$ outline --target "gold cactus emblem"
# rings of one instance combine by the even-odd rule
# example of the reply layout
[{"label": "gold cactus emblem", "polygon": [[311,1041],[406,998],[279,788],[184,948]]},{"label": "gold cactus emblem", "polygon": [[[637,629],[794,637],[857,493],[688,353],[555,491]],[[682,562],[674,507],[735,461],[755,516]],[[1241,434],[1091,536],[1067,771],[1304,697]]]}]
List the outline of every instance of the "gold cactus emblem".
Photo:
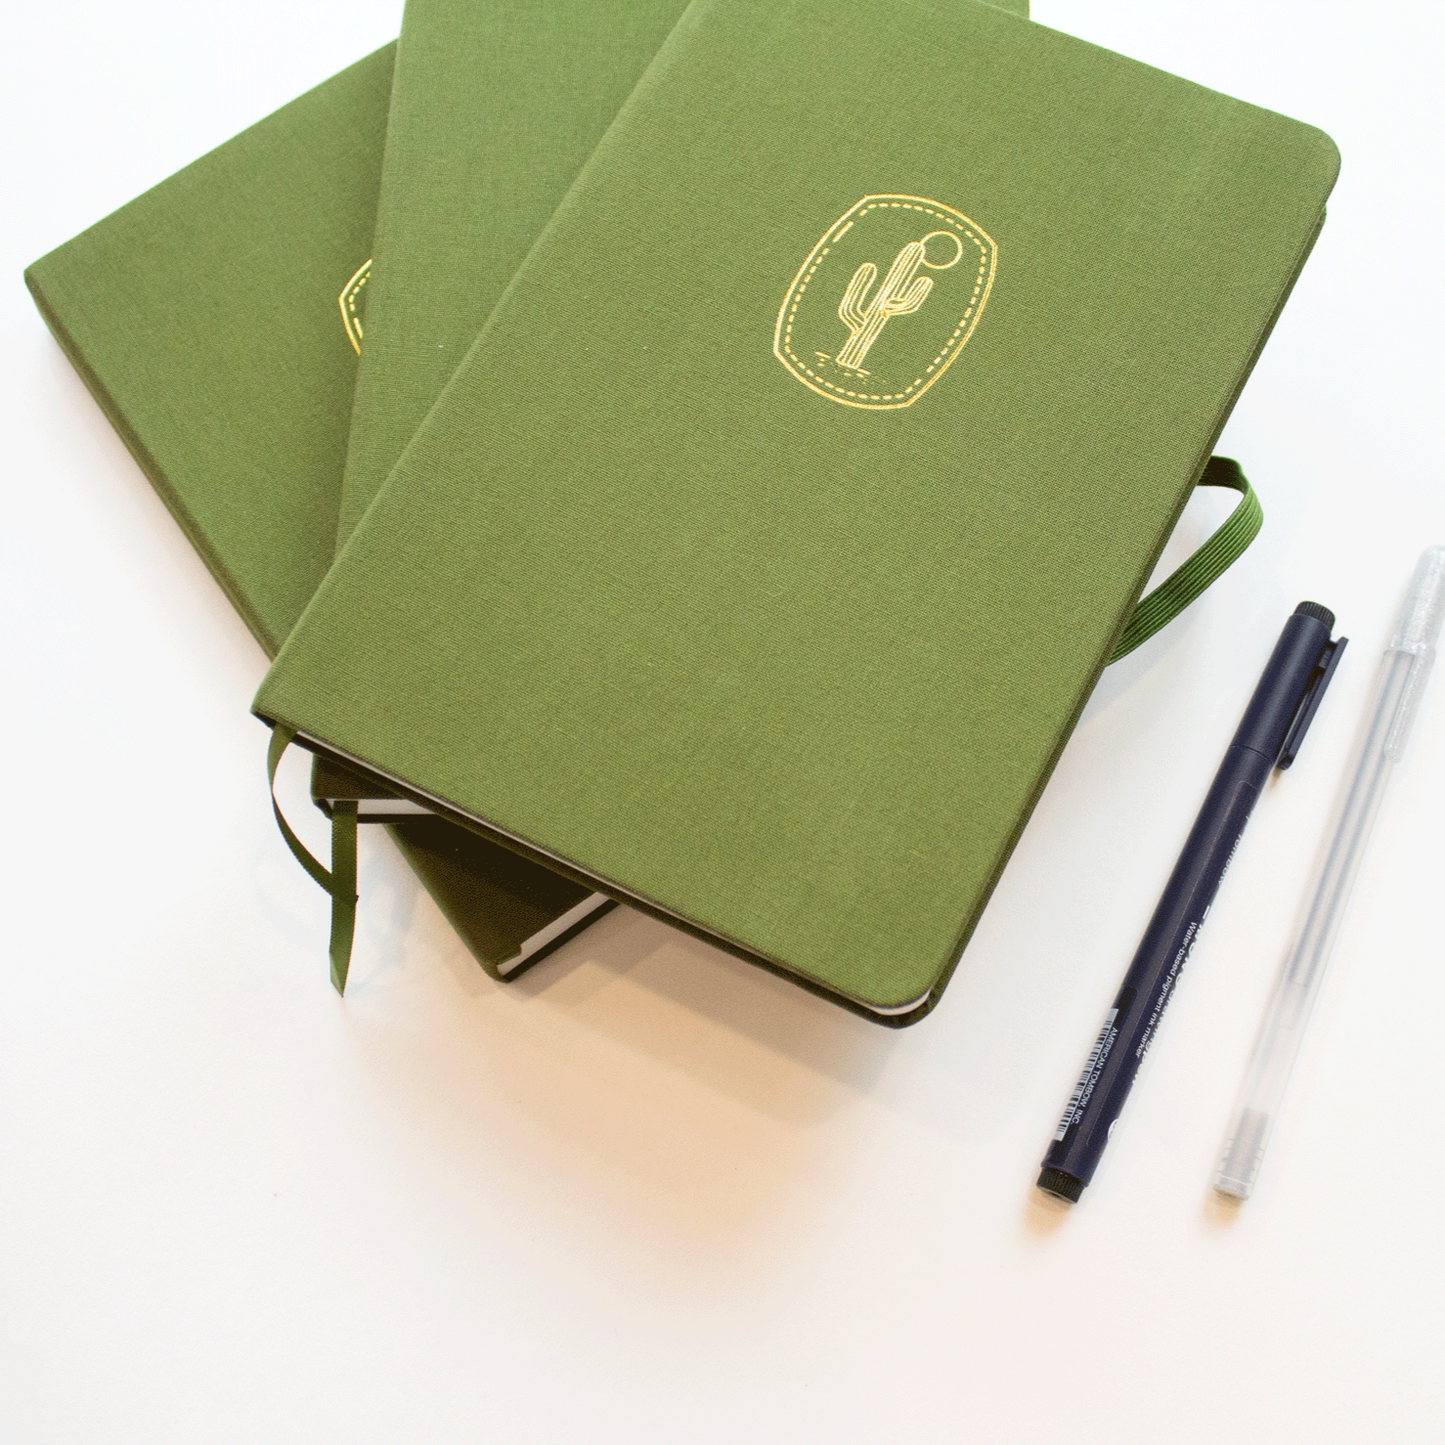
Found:
[{"label": "gold cactus emblem", "polygon": [[[842,215],[825,233],[799,269],[778,313],[773,350],[785,367],[808,388],[844,405],[871,409],[895,409],[910,405],[939,378],[971,337],[993,286],[998,250],[991,237],[961,212],[927,198],[895,194],[866,196]],[[878,261],[892,254],[892,260],[880,282]]]}]

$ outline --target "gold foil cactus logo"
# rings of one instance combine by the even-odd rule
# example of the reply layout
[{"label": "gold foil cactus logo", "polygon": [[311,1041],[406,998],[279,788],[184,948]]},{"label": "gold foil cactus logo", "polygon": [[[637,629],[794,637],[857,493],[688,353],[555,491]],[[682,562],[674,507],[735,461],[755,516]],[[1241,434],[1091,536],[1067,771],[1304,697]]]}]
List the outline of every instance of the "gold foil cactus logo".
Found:
[{"label": "gold foil cactus logo", "polygon": [[[997,263],[997,246],[983,230],[960,212],[923,197],[876,194],[862,199],[829,228],[799,269],[778,313],[773,350],[785,367],[807,387],[842,404],[871,409],[895,409],[910,405],[947,370],[972,334],[991,290]],[[880,262],[892,257],[880,282]]]}]

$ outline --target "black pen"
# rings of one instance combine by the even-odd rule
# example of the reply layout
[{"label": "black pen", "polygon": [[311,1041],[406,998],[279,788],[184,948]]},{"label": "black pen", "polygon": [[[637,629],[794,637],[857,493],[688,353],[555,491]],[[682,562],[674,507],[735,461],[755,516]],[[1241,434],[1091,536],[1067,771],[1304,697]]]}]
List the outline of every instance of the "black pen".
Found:
[{"label": "black pen", "polygon": [[1040,1190],[1075,1203],[1092,1177],[1240,837],[1271,770],[1291,766],[1347,641],[1330,639],[1335,615],[1321,605],[1303,601],[1288,619],[1223,760],[1055,1132],[1036,1185]]}]

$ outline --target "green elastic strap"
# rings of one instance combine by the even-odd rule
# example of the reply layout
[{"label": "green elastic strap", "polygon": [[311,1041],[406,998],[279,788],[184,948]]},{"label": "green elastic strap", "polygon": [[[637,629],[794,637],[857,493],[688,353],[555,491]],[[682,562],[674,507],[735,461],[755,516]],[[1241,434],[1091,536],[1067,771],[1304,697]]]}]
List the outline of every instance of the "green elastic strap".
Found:
[{"label": "green elastic strap", "polygon": [[284,818],[274,792],[274,781],[282,755],[296,735],[294,729],[279,725],[274,728],[268,750],[268,774],[274,813],[281,832],[297,861],[332,898],[330,948],[331,980],[338,993],[344,994],[354,936],[357,900],[357,803],[337,801],[332,808],[332,868],[329,872],[305,847]]},{"label": "green elastic strap", "polygon": [[1108,661],[1112,664],[1134,650],[1173,619],[1197,598],[1240,556],[1259,531],[1263,520],[1260,504],[1237,462],[1231,459],[1211,456],[1197,485],[1226,487],[1240,492],[1242,499],[1226,520],[1203,545],[1151,593],[1140,601]]}]

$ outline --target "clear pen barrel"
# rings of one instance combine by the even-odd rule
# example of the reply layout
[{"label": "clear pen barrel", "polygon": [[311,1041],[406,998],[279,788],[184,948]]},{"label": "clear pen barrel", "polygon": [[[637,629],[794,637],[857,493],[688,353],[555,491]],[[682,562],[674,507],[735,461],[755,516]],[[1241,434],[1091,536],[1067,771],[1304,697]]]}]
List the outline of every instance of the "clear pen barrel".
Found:
[{"label": "clear pen barrel", "polygon": [[1250,1195],[1361,860],[1398,750],[1402,719],[1401,706],[1419,686],[1418,669],[1429,670],[1429,654],[1387,650],[1380,671],[1373,716],[1357,757],[1349,786],[1337,810],[1328,850],[1321,862],[1300,932],[1278,978],[1253,1050],[1213,1185],[1220,1193],[1243,1200]]},{"label": "clear pen barrel", "polygon": [[1221,1193],[1242,1200],[1250,1195],[1392,767],[1404,749],[1433,663],[1435,648],[1445,620],[1445,547],[1435,545],[1422,554],[1413,573],[1396,629],[1383,656],[1366,733],[1356,756],[1348,787],[1336,810],[1329,846],[1320,864],[1299,933],[1278,978],[1248,1066],[1213,1187]]}]

